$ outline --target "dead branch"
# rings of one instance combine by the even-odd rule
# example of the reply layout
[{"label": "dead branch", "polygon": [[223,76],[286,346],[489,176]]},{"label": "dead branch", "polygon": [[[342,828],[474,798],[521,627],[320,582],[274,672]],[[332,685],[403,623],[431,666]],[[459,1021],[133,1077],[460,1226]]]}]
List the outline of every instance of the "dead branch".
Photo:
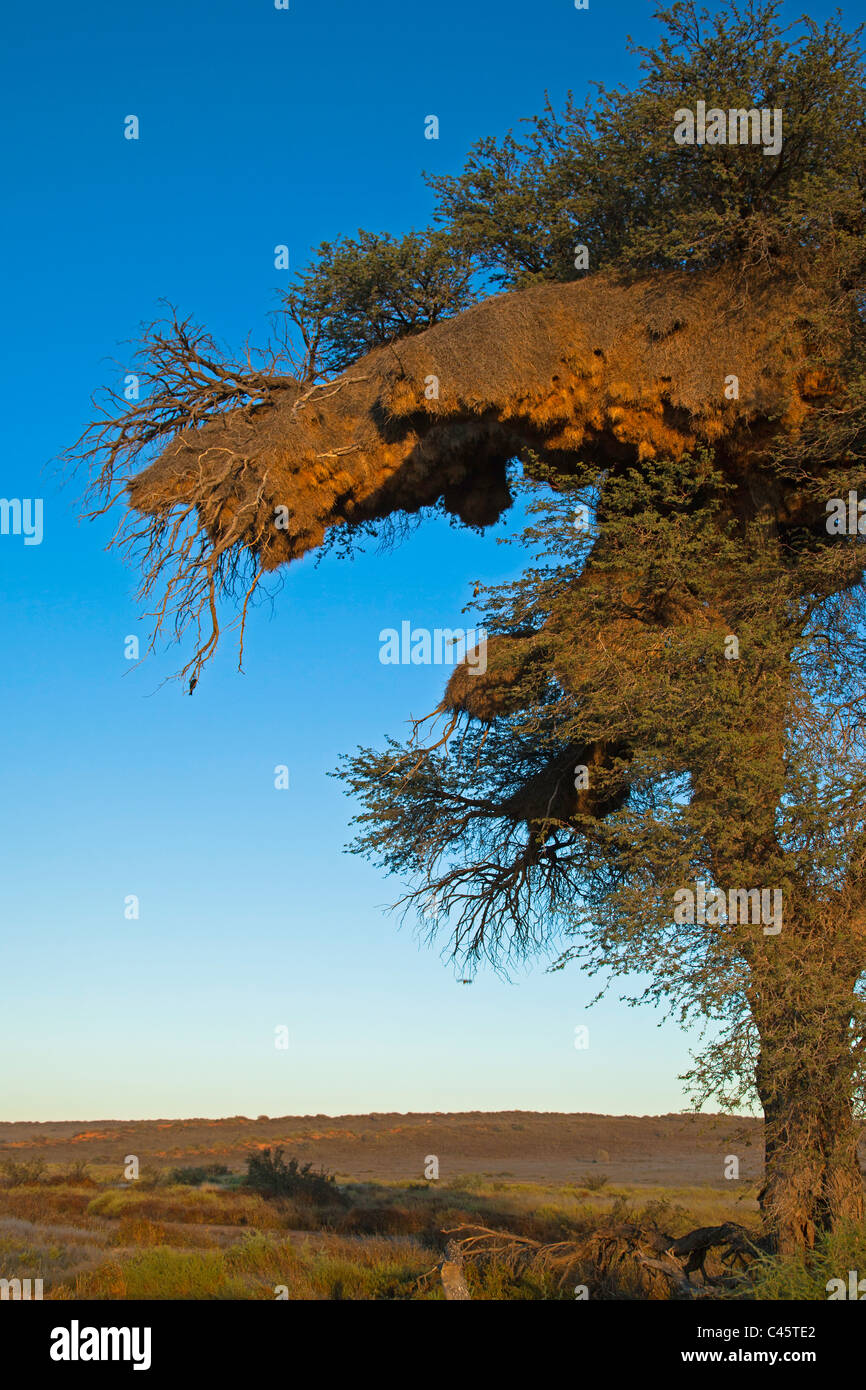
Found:
[{"label": "dead branch", "polygon": [[[709,1296],[710,1290],[737,1282],[733,1276],[710,1276],[704,1265],[710,1251],[719,1251],[722,1261],[730,1268],[737,1262],[743,1267],[766,1251],[766,1241],[736,1223],[700,1228],[678,1239],[654,1228],[629,1222],[594,1229],[587,1237],[548,1243],[481,1226],[463,1225],[443,1231],[450,1238],[448,1251],[460,1251],[460,1260],[501,1261],[516,1274],[532,1271],[556,1275],[562,1287],[578,1267],[591,1265],[601,1277],[609,1277],[628,1264],[647,1272],[654,1284],[660,1275],[674,1295],[695,1298]],[[702,1284],[692,1283],[691,1275],[700,1274]]]}]

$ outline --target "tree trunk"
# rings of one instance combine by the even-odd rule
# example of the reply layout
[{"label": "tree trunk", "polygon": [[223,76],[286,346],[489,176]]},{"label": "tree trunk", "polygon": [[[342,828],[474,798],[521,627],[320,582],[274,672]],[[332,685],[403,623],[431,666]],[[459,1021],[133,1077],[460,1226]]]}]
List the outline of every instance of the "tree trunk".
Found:
[{"label": "tree trunk", "polygon": [[780,1253],[787,1254],[813,1247],[817,1233],[833,1230],[842,1220],[862,1220],[864,1209],[863,1185],[857,1155],[859,1128],[854,1121],[852,1097],[854,1065],[850,1030],[853,1000],[853,982],[826,977],[823,999],[798,997],[789,975],[782,1007],[771,1007],[769,990],[762,991],[756,1013],[762,1043],[755,1079],[765,1116],[765,1181],[759,1200],[764,1219]]}]

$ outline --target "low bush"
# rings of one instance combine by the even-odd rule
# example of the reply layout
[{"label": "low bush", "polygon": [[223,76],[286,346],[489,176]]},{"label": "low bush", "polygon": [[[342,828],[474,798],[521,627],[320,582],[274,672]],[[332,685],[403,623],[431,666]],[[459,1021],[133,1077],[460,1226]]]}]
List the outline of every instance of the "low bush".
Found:
[{"label": "low bush", "polygon": [[227,1165],[214,1163],[206,1166],[178,1167],[169,1171],[168,1182],[173,1185],[199,1186],[206,1182],[216,1182],[230,1174],[230,1170]]},{"label": "low bush", "polygon": [[597,1191],[603,1188],[610,1180],[608,1176],[604,1174],[585,1173],[579,1180],[582,1186],[590,1191]]},{"label": "low bush", "polygon": [[44,1180],[46,1165],[42,1159],[34,1159],[18,1162],[11,1160],[4,1160],[0,1168],[2,1169],[4,1184],[9,1187],[15,1187],[38,1184]]},{"label": "low bush", "polygon": [[294,1156],[286,1163],[281,1147],[272,1152],[267,1148],[248,1157],[246,1185],[254,1191],[267,1198],[287,1197],[317,1206],[347,1206],[347,1199],[337,1187],[335,1178],[322,1171],[314,1171],[311,1162],[301,1166]]}]

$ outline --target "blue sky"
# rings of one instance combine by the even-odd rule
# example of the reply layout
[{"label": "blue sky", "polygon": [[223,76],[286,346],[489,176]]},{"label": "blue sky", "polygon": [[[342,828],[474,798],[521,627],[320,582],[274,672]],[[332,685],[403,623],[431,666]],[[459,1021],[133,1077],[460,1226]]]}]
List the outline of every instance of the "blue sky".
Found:
[{"label": "blue sky", "polygon": [[[587,1013],[596,985],[574,969],[547,975],[542,960],[506,981],[483,969],[470,987],[456,984],[454,968],[383,910],[399,888],[344,850],[352,807],[329,772],[341,752],[403,734],[407,717],[428,712],[441,696],[442,669],[381,666],[377,633],[388,625],[458,626],[474,580],[510,575],[516,553],[493,542],[514,519],[479,537],[431,520],[393,552],[295,565],[273,607],[252,613],[242,676],[229,640],[190,698],[161,681],[176,668],[178,652],[160,654],[132,672],[122,653],[127,633],[146,634],[132,573],[107,545],[111,521],[78,522],[76,484],[62,486],[51,462],[87,422],[89,396],[164,297],[231,346],[263,338],[285,274],[274,269],[273,246],[284,242],[297,269],[319,241],[362,228],[399,233],[428,223],[432,201],[420,173],[458,171],[468,145],[486,133],[501,134],[552,95],[635,79],[624,38],[653,39],[652,4],[593,1],[581,12],[568,0],[447,0],[407,7],[405,0],[293,0],[287,13],[265,0],[154,0],[146,6],[51,1],[8,13],[1,97],[6,135],[4,262],[6,273],[4,497],[44,497],[44,540],[38,547],[0,536],[3,793],[0,828],[0,1027],[4,1059],[0,1119],[161,1117],[505,1108],[644,1113],[680,1109],[688,1039],[654,1015],[609,1001]],[[424,140],[424,116],[440,116],[439,142]],[[127,114],[140,116],[140,141],[122,138]],[[290,767],[290,790],[274,790],[273,768]],[[126,895],[140,897],[140,920],[124,920]],[[590,1048],[574,1049],[574,1029],[589,1024]],[[289,1049],[274,1049],[276,1026],[288,1027]]]}]

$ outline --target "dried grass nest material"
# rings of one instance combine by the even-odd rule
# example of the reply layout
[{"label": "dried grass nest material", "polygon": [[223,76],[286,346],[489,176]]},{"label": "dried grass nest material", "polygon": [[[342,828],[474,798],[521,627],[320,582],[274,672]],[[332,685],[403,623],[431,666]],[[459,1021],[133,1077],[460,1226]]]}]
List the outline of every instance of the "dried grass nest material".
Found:
[{"label": "dried grass nest material", "polygon": [[[549,283],[491,298],[424,332],[373,351],[333,381],[307,388],[288,378],[273,387],[269,402],[223,414],[181,434],[127,486],[131,507],[150,517],[166,517],[179,505],[193,506],[204,534],[221,550],[228,539],[245,544],[267,572],[317,547],[331,528],[439,503],[468,524],[489,525],[511,504],[505,465],[523,449],[532,447],[564,469],[581,457],[610,462],[678,455],[700,444],[711,445],[736,471],[745,472],[777,429],[796,431],[814,401],[831,389],[831,381],[805,369],[813,313],[805,288],[776,284],[738,302],[726,276],[668,274],[626,285],[600,273],[577,282]],[[725,381],[738,377],[739,399],[726,399]]]}]

